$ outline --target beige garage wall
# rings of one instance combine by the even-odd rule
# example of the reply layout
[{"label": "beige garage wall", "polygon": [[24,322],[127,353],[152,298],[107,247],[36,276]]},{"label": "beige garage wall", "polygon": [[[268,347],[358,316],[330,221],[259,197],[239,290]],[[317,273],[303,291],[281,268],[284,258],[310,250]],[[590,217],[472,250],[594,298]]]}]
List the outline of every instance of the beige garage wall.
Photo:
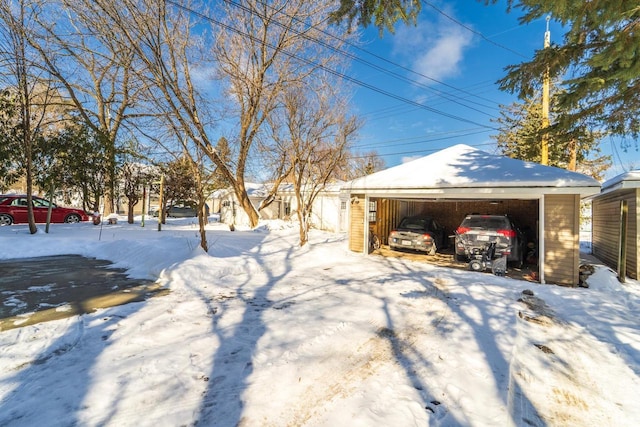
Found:
[{"label": "beige garage wall", "polygon": [[579,275],[579,209],[580,197],[576,195],[544,195],[544,202],[544,278],[546,283],[552,283],[573,286],[578,285]]}]

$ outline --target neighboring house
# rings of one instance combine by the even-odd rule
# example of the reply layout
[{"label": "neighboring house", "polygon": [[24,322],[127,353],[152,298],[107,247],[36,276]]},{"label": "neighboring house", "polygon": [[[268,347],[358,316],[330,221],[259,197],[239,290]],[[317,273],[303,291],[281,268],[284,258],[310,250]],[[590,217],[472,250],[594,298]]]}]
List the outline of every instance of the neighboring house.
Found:
[{"label": "neighboring house", "polygon": [[460,224],[465,215],[471,213],[510,214],[537,245],[540,283],[554,283],[575,286],[579,280],[579,240],[580,202],[582,198],[597,194],[600,190],[600,182],[583,174],[488,153],[465,145],[457,145],[419,159],[357,179],[343,186],[343,191],[349,195],[350,205],[349,246],[352,251],[368,253],[369,228],[372,228],[385,244],[389,231],[405,216],[419,214],[431,215],[446,228],[447,233],[452,234]]},{"label": "neighboring house", "polygon": [[[344,196],[341,197],[341,189],[345,182],[340,181],[335,183],[328,184],[323,190],[319,192],[312,205],[310,222],[312,227],[318,229],[333,232],[346,232],[348,228],[348,197]],[[288,215],[297,220],[296,213],[298,208],[293,185],[287,184],[280,188],[277,194],[285,209],[284,218]]]},{"label": "neighboring house", "polygon": [[[347,199],[341,199],[340,187],[342,183],[330,184],[322,191],[317,196],[312,207],[311,225],[315,228],[328,231],[346,231],[348,223],[347,210],[348,206]],[[242,225],[248,226],[248,217],[238,203],[235,193],[230,189],[226,189],[215,192],[211,203],[215,209],[211,212],[220,213],[220,221],[227,224]],[[270,205],[259,212],[261,219],[289,219],[296,220],[297,202],[292,184],[284,184],[280,186],[275,199]],[[249,198],[256,210],[268,194],[268,188],[263,184],[247,183],[246,187]]]},{"label": "neighboring house", "polygon": [[[626,276],[637,280],[640,276],[640,212],[638,208],[640,204],[640,170],[635,170],[617,176],[603,183],[601,192],[592,198],[592,253],[599,259],[614,269],[618,270],[623,242],[626,252],[626,266],[625,270]],[[625,205],[627,210],[626,233],[622,234],[622,210]]]},{"label": "neighboring house", "polygon": [[[230,188],[216,191],[213,197],[214,213],[216,213],[215,208],[219,208],[220,222],[231,225],[240,225],[249,226],[249,220],[247,215],[239,204],[236,196],[233,190]],[[268,189],[264,184],[250,183],[246,183],[245,186],[249,199],[256,210],[260,204],[268,195]],[[261,218],[268,219],[272,219],[281,218],[280,213],[282,209],[280,201],[277,200],[261,212]]]}]

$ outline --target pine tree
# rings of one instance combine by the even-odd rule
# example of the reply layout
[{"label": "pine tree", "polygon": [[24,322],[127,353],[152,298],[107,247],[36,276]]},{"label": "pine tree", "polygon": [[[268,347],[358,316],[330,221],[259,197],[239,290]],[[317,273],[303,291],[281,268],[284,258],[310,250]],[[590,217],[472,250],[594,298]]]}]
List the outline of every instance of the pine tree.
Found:
[{"label": "pine tree", "polygon": [[[521,103],[516,102],[508,106],[501,106],[501,116],[494,121],[499,124],[500,133],[492,136],[497,142],[498,147],[503,154],[509,157],[528,161],[541,162],[541,141],[543,132],[547,132],[549,137],[549,165],[582,172],[592,176],[597,179],[601,179],[604,171],[608,168],[610,161],[609,156],[601,156],[599,146],[601,133],[591,131],[586,127],[579,126],[570,132],[560,125],[565,118],[564,112],[553,106],[551,110],[551,126],[545,131],[542,122],[542,105],[540,98],[526,99]],[[554,101],[560,94],[556,93],[552,97]]]},{"label": "pine tree", "polygon": [[[637,0],[593,1],[555,0],[551,1],[533,0],[521,0],[517,7],[526,13],[521,19],[524,24],[548,15],[568,28],[561,44],[552,45],[548,48],[539,50],[531,61],[507,67],[508,74],[500,82],[501,88],[517,93],[523,98],[531,97],[535,93],[540,77],[548,69],[552,77],[559,78],[565,91],[557,96],[557,107],[566,112],[557,125],[566,133],[576,132],[578,127],[588,126],[592,129],[601,129],[612,135],[628,135],[636,138],[640,133],[640,7]],[[516,3],[510,0],[510,6]]]}]

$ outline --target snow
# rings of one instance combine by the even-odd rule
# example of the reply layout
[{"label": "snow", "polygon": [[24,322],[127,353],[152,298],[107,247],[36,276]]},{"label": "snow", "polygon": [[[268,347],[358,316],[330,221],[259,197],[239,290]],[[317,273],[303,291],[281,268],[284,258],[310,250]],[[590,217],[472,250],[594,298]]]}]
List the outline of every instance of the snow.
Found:
[{"label": "snow", "polygon": [[632,170],[616,176],[604,182],[602,186],[603,193],[612,191],[618,189],[640,188],[640,170]]},{"label": "snow", "polygon": [[632,279],[621,285],[609,268],[598,266],[588,282],[590,288],[570,288],[536,284],[488,274],[443,268],[399,258],[388,259],[349,252],[346,235],[312,231],[310,245],[297,247],[298,228],[280,221],[265,222],[257,230],[230,230],[217,222],[208,225],[209,254],[200,249],[195,219],[170,219],[159,233],[154,219],[130,225],[122,217],[117,225],[54,224],[50,233],[29,234],[26,226],[0,227],[0,259],[62,254],[77,254],[111,260],[134,277],[154,279],[171,291],[166,295],[82,315],[0,332],[0,426],[178,426],[182,425],[239,426],[640,426],[640,321],[640,284]]},{"label": "snow", "polygon": [[567,187],[592,187],[599,193],[600,183],[591,177],[564,169],[529,162],[489,153],[464,144],[458,144],[435,153],[352,181],[350,185],[352,190],[359,189],[400,188],[455,188],[538,187],[562,188]]}]

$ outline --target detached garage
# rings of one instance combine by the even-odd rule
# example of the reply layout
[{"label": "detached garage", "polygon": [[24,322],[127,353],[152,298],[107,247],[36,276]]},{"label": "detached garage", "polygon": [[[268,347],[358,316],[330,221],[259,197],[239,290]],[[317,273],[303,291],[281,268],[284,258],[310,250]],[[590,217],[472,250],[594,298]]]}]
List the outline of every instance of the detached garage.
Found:
[{"label": "detached garage", "polygon": [[640,201],[640,171],[636,170],[620,175],[605,182],[602,186],[602,192],[592,199],[592,253],[605,263],[618,271],[620,275],[636,279],[640,277],[640,217],[638,208]]},{"label": "detached garage", "polygon": [[441,223],[451,235],[466,214],[473,213],[510,215],[537,245],[540,283],[554,283],[573,286],[578,284],[579,262],[579,218],[581,198],[591,196],[600,192],[600,184],[594,179],[583,174],[488,153],[466,145],[456,145],[428,156],[357,179],[345,185],[343,191],[349,193],[350,205],[349,246],[352,251],[368,253],[369,228],[378,234],[385,244],[389,233],[405,215],[429,214]]}]

